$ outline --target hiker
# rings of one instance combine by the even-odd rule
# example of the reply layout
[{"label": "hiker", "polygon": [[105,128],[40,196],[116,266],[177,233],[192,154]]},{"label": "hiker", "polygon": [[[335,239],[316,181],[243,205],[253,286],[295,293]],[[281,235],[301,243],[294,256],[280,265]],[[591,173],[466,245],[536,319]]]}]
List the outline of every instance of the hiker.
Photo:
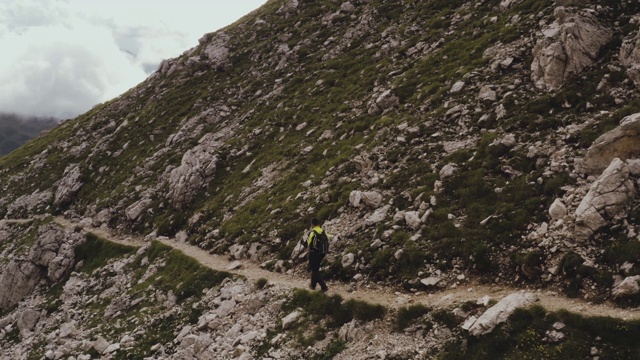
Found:
[{"label": "hiker", "polygon": [[311,219],[311,225],[312,229],[306,239],[302,239],[301,244],[305,247],[309,247],[308,261],[309,259],[309,266],[311,270],[311,278],[310,289],[315,290],[317,284],[319,284],[322,292],[328,291],[328,288],[322,277],[320,270],[320,265],[328,250],[328,236],[324,230],[320,226],[320,221],[316,218]]}]

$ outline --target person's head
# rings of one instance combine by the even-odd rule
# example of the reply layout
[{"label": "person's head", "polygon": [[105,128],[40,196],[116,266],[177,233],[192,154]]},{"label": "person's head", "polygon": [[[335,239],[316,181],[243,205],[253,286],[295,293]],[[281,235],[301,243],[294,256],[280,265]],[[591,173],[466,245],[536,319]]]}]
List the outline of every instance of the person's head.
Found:
[{"label": "person's head", "polygon": [[315,226],[319,226],[320,224],[320,223],[319,219],[318,219],[314,217],[311,221],[311,225],[315,227]]}]

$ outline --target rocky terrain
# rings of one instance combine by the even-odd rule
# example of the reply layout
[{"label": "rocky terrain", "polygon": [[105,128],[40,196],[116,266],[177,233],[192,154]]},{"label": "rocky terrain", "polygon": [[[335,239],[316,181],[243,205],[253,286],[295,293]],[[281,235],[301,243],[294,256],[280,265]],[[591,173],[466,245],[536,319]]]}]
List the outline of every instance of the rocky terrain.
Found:
[{"label": "rocky terrain", "polygon": [[[615,329],[625,328],[629,337],[639,330],[633,321],[576,318],[575,314],[536,307],[516,310],[531,303],[533,294],[550,293],[634,312],[640,301],[639,223],[640,137],[640,3],[633,1],[436,0],[387,2],[379,0],[327,1],[272,0],[233,25],[202,37],[199,45],[164,63],[144,82],[119,97],[61,125],[0,160],[0,214],[6,219],[36,219],[25,223],[6,222],[0,232],[0,287],[3,333],[0,344],[16,358],[110,357],[203,358],[452,358],[495,358],[496,345],[508,346],[514,357],[572,358],[577,350],[586,357],[628,358],[636,345],[612,340]],[[181,271],[168,257],[176,254],[153,239],[167,239],[236,260],[250,261],[271,272],[295,274],[304,271],[304,251],[297,246],[312,216],[321,218],[333,241],[324,271],[332,281],[356,289],[369,288],[391,289],[407,296],[475,286],[510,288],[514,292],[488,302],[480,299],[436,310],[417,302],[383,311],[372,304],[323,296],[220,274],[185,257],[176,262],[194,269]],[[148,239],[140,249],[120,248],[75,229],[56,226],[48,216],[64,216],[80,225]],[[319,321],[300,304],[308,300],[326,312],[333,300],[336,316]],[[169,268],[177,274],[207,274],[181,282],[173,276],[156,275]],[[497,328],[487,325],[484,315],[507,322]],[[89,255],[81,249],[96,246]]]}]

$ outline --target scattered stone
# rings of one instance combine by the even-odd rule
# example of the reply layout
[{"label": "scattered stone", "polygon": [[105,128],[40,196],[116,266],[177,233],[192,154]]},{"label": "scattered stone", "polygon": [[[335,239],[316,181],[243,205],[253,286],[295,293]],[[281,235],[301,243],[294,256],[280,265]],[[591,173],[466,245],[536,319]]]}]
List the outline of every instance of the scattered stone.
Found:
[{"label": "scattered stone", "polygon": [[468,328],[470,334],[477,337],[492,332],[497,325],[507,320],[510,315],[518,308],[526,307],[538,301],[538,297],[532,293],[528,293],[523,291],[509,295],[490,308],[475,321]]},{"label": "scattered stone", "polygon": [[421,283],[426,286],[435,286],[441,279],[440,277],[432,276],[431,277],[425,278],[420,280]]},{"label": "scattered stone", "polygon": [[283,318],[282,321],[282,328],[286,330],[290,328],[296,323],[301,316],[301,312],[296,310],[291,313]]},{"label": "scattered stone", "polygon": [[342,257],[341,264],[343,268],[346,268],[350,266],[354,263],[355,259],[355,255],[353,253],[349,253],[347,254],[346,254]]},{"label": "scattered stone", "polygon": [[464,88],[465,84],[465,82],[463,81],[457,81],[452,87],[450,90],[450,94],[451,92],[452,94],[460,92]]},{"label": "scattered stone", "polygon": [[549,209],[549,213],[552,219],[553,220],[557,220],[562,219],[566,216],[567,212],[567,211],[566,207],[562,201],[562,200],[557,198],[552,204]]}]

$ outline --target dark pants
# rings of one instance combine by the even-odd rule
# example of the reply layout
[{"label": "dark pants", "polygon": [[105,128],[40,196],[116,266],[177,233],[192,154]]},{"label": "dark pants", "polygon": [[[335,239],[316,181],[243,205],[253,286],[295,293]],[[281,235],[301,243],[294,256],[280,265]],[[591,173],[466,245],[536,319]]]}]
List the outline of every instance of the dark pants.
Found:
[{"label": "dark pants", "polygon": [[320,254],[313,251],[309,253],[309,265],[312,273],[311,278],[311,288],[314,289],[318,283],[322,289],[325,290],[328,288],[322,277],[320,270],[320,265],[322,261],[325,256],[324,254]]}]

